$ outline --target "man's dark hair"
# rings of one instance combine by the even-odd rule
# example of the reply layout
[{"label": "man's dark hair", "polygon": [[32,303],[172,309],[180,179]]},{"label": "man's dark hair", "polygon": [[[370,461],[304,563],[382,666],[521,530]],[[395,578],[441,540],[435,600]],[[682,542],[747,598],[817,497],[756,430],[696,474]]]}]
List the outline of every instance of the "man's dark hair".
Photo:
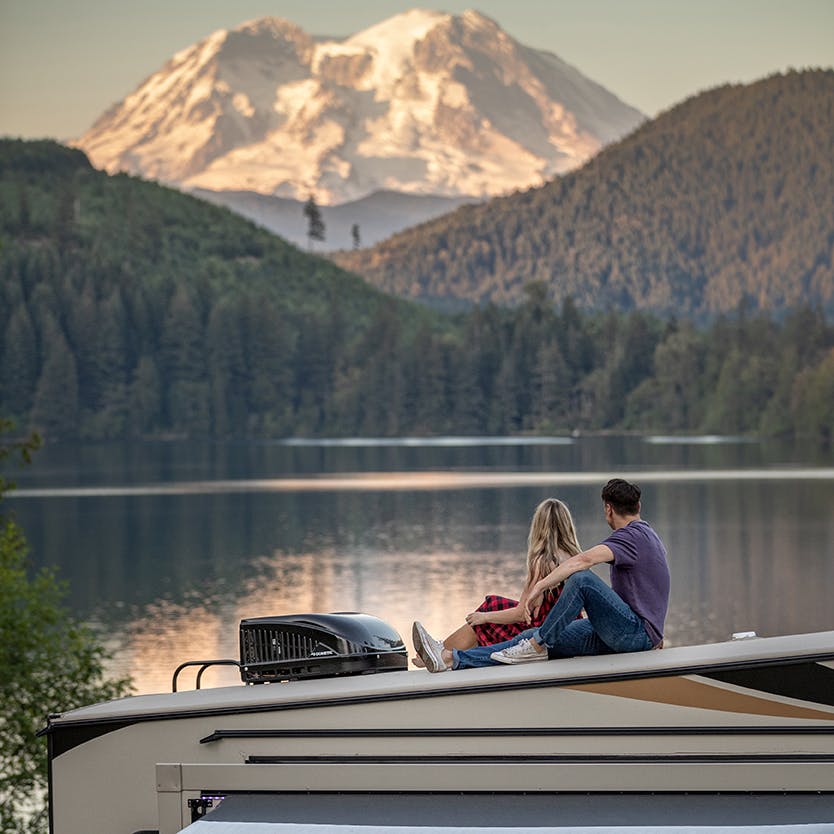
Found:
[{"label": "man's dark hair", "polygon": [[640,504],[641,490],[638,486],[622,479],[612,479],[603,487],[601,495],[603,502],[609,504],[616,514],[624,516],[637,515],[640,510]]}]

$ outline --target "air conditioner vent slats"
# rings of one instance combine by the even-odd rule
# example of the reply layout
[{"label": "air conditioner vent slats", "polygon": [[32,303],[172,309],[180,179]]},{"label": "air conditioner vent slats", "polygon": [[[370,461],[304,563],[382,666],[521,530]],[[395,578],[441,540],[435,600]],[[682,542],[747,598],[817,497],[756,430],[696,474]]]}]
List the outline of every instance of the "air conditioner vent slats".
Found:
[{"label": "air conditioner vent slats", "polygon": [[362,614],[317,614],[268,617],[240,621],[241,676],[246,683],[259,683],[311,677],[323,677],[407,669],[407,653],[402,640],[395,630],[377,618]]}]

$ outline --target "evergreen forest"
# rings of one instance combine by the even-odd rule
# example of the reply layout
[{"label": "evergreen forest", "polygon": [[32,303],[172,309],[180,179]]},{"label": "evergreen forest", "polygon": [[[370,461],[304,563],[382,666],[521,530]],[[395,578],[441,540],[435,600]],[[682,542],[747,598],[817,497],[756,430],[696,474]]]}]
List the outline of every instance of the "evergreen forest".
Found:
[{"label": "evergreen forest", "polygon": [[646,311],[591,312],[568,296],[555,303],[545,281],[529,281],[515,306],[484,305],[450,315],[386,295],[328,261],[305,253],[225,210],[147,181],[95,171],[82,153],[51,142],[0,141],[0,414],[14,419],[20,430],[37,429],[49,441],[79,438],[354,436],[549,433],[596,430],[746,433],[805,435],[830,443],[834,418],[834,328],[819,308],[798,306],[775,318],[742,303],[733,313],[699,324]]},{"label": "evergreen forest", "polygon": [[821,306],[829,316],[834,314],[834,69],[779,74],[748,85],[726,85],[693,97],[647,122],[619,143],[605,148],[581,169],[534,189],[473,206],[407,230],[367,250],[339,253],[337,261],[386,291],[432,302],[520,303],[527,282],[543,281],[556,302],[571,296],[582,309],[639,309],[706,321],[744,306],[773,315],[806,303]]}]

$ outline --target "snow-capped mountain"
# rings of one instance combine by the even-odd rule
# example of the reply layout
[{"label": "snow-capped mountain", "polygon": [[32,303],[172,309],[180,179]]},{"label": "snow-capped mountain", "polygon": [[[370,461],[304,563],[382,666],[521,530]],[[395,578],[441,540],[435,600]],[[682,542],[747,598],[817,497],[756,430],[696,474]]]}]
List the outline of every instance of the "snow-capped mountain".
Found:
[{"label": "snow-capped mountain", "polygon": [[249,191],[304,200],[312,193],[322,205],[354,200],[379,190],[453,197],[486,197],[537,184],[584,162],[604,145],[632,130],[644,116],[552,54],[520,45],[490,19],[473,10],[457,15],[413,9],[343,40],[317,40],[286,20],[269,17],[217,32],[181,52],[101,117],[75,144],[87,152],[94,164],[111,172],[126,171],[190,189]]}]

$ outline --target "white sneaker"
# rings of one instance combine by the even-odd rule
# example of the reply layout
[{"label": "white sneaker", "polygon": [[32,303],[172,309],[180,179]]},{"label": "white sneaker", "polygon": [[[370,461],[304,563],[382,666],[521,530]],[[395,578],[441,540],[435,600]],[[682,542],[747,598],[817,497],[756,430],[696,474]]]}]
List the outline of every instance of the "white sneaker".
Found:
[{"label": "white sneaker", "polygon": [[530,639],[523,638],[520,642],[501,651],[495,652],[490,655],[491,659],[504,664],[515,664],[539,661],[545,661],[549,658],[546,650],[539,651],[535,648]]},{"label": "white sneaker", "polygon": [[450,667],[444,660],[442,654],[444,647],[442,642],[435,639],[429,634],[420,622],[414,621],[412,629],[412,637],[415,650],[429,671],[433,673],[447,671]]}]

